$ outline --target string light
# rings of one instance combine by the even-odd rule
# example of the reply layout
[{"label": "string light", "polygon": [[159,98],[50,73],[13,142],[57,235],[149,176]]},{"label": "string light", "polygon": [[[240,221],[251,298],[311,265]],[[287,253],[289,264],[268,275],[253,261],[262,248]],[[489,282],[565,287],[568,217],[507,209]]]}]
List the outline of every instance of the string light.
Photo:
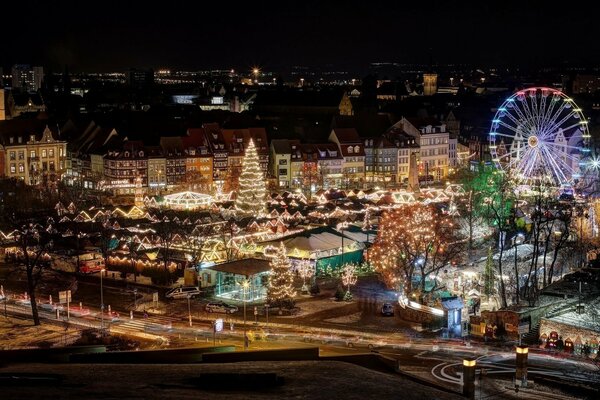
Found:
[{"label": "string light", "polygon": [[259,162],[259,158],[253,141],[251,138],[243,160],[242,171],[239,178],[239,187],[235,204],[237,209],[245,213],[252,214],[255,216],[259,215],[263,210],[266,196],[266,189],[264,176]]}]

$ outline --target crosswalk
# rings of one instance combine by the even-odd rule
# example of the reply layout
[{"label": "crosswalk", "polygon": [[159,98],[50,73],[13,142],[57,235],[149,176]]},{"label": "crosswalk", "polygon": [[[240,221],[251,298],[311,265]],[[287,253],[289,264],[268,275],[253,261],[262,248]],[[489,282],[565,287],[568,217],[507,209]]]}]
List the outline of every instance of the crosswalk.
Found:
[{"label": "crosswalk", "polygon": [[169,332],[173,330],[173,324],[181,321],[177,318],[164,316],[153,316],[145,318],[136,318],[132,319],[128,318],[113,322],[112,325],[121,331],[128,332]]}]

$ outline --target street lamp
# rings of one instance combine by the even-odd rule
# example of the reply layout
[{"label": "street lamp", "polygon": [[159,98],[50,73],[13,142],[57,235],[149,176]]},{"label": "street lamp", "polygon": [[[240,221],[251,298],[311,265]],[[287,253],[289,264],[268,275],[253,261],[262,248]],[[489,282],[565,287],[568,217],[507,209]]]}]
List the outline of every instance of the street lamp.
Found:
[{"label": "street lamp", "polygon": [[105,269],[101,269],[100,272],[100,279],[101,309],[101,330],[103,336],[104,334],[104,311],[103,292],[103,275],[105,271]]},{"label": "street lamp", "polygon": [[515,292],[516,297],[515,299],[517,304],[519,304],[519,274],[517,260],[517,255],[518,245],[522,244],[524,241],[524,235],[521,233],[519,233],[513,237],[513,243],[515,255],[514,259],[515,279],[515,283],[516,287]]},{"label": "street lamp", "polygon": [[348,222],[344,221],[344,222],[338,224],[337,227],[338,231],[340,231],[342,235],[341,240],[341,248],[342,246],[341,253],[341,264],[343,267],[344,263],[344,235],[343,231],[344,229],[349,227],[349,226]]},{"label": "street lamp", "polygon": [[246,325],[246,293],[249,286],[249,282],[247,278],[242,282],[243,292],[243,302],[244,322],[244,335],[243,339],[244,343],[244,350],[246,350],[248,346],[247,340]]},{"label": "street lamp", "polygon": [[191,298],[191,294],[187,294],[188,306],[188,312],[189,326],[192,327],[192,323],[191,308],[190,300]]}]

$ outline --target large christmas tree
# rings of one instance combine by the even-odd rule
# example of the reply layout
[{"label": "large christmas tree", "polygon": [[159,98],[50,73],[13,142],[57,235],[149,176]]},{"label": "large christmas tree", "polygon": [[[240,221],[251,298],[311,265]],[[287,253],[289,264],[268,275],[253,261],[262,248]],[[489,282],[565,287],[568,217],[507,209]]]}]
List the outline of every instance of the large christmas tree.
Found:
[{"label": "large christmas tree", "polygon": [[263,210],[264,206],[266,191],[265,179],[259,162],[259,158],[253,140],[251,139],[245,153],[242,166],[242,171],[239,180],[239,188],[237,192],[236,207],[244,213],[252,214],[256,216]]},{"label": "large christmas tree", "polygon": [[267,295],[267,301],[272,306],[288,308],[293,308],[293,298],[296,294],[293,285],[294,281],[294,277],[291,270],[291,265],[286,253],[286,249],[282,241],[275,256],[271,262],[271,273],[268,286]]}]

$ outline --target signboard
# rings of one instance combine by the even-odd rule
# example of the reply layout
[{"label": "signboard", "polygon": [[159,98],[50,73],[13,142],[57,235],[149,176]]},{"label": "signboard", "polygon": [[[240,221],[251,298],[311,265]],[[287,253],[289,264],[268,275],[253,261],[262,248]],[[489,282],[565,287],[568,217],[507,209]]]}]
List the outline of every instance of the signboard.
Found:
[{"label": "signboard", "polygon": [[71,290],[66,290],[68,291],[59,291],[59,303],[67,303],[71,302]]},{"label": "signboard", "polygon": [[217,332],[221,332],[223,329],[223,319],[216,319],[214,322],[214,331]]},{"label": "signboard", "polygon": [[524,324],[520,324],[518,327],[518,332],[520,335],[528,333],[530,330],[530,324],[528,323]]}]

